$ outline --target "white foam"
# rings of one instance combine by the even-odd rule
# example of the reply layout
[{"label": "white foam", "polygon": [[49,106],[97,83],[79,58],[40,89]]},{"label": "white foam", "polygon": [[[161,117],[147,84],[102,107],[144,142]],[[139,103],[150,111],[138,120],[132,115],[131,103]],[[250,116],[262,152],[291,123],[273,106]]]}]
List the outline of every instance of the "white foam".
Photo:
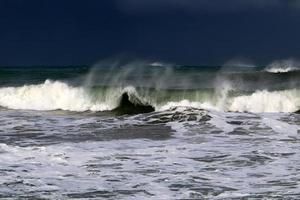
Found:
[{"label": "white foam", "polygon": [[299,70],[299,69],[292,67],[288,67],[284,68],[278,67],[279,68],[275,67],[274,68],[266,69],[267,72],[274,73],[285,73],[293,71],[295,71]]},{"label": "white foam", "polygon": [[300,91],[295,89],[291,90],[278,91],[270,92],[265,90],[256,92],[250,95],[241,96],[233,98],[231,103],[228,108],[229,111],[240,112],[251,112],[255,113],[264,112],[294,112],[298,110],[300,106]]},{"label": "white foam", "polygon": [[58,81],[54,81],[46,80],[43,84],[33,85],[27,85],[19,87],[10,87],[0,88],[0,106],[9,108],[14,109],[20,109],[43,110],[55,110],[59,109],[73,111],[84,111],[89,110],[96,111],[107,110],[112,109],[113,105],[110,105],[105,102],[95,102],[84,88],[80,87],[72,87],[65,83]]},{"label": "white foam", "polygon": [[151,65],[149,66],[158,67],[169,67],[173,65],[169,63],[159,62],[153,62],[149,64]]},{"label": "white foam", "polygon": [[80,112],[89,110],[92,111],[98,111],[111,110],[118,106],[119,100],[122,94],[126,92],[133,96],[131,100],[134,101],[138,99],[141,103],[146,103],[150,102],[154,106],[156,110],[161,111],[168,110],[175,107],[186,107],[210,110],[241,112],[251,112],[255,113],[264,112],[294,112],[300,109],[300,90],[292,89],[294,90],[272,91],[257,91],[250,95],[246,95],[234,97],[230,97],[228,94],[228,89],[223,89],[219,91],[219,95],[214,98],[203,101],[184,99],[177,101],[173,101],[157,103],[155,96],[147,96],[147,93],[140,96],[134,87],[114,88],[107,90],[103,90],[93,95],[88,88],[82,87],[74,87],[63,82],[46,80],[44,83],[35,85],[26,85],[18,87],[8,87],[0,88],[0,106],[12,109],[47,110],[60,110],[76,111]]},{"label": "white foam", "polygon": [[182,107],[183,109],[188,107],[193,108],[212,110],[211,109],[215,110],[219,108],[215,107],[211,104],[207,102],[202,102],[204,103],[199,102],[191,101],[185,99],[177,102],[173,101],[172,102],[168,102],[165,104],[161,106],[158,106],[158,110],[162,111],[172,109],[170,108],[178,107]]},{"label": "white foam", "polygon": [[226,117],[225,113],[219,112],[215,113],[217,112],[211,112],[210,115],[212,117],[209,122],[211,124],[221,130],[225,132],[226,133],[232,132],[233,131],[235,127],[232,125],[226,122]]},{"label": "white foam", "polygon": [[297,125],[292,125],[279,119],[274,118],[273,116],[267,116],[269,115],[262,117],[262,122],[266,125],[272,128],[275,132],[285,135],[288,133],[291,136],[298,136],[298,130],[300,130],[299,126]]},{"label": "white foam", "polygon": [[275,61],[269,65],[265,68],[265,71],[272,73],[286,73],[288,72],[300,70],[300,63],[292,59],[287,59],[289,60],[281,60]]},{"label": "white foam", "polygon": [[269,112],[297,112],[300,108],[300,91],[295,89],[291,90],[275,91],[272,92],[264,90],[255,92],[250,95],[244,95],[235,97],[231,97],[220,95],[219,99],[216,103],[212,101],[200,102],[191,101],[187,100],[183,100],[176,102],[168,102],[162,106],[158,106],[158,110],[167,110],[176,107],[188,107],[201,109],[221,111],[242,112],[260,113]]}]

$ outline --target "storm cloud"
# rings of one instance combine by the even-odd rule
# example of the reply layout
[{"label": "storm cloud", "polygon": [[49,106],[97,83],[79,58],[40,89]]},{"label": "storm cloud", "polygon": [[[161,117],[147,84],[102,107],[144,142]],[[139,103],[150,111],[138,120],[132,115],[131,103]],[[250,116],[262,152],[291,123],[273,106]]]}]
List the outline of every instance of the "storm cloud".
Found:
[{"label": "storm cloud", "polygon": [[300,59],[300,26],[300,0],[100,0],[76,0],[72,1],[66,0],[0,0],[0,65],[65,64],[91,64],[96,61],[117,55],[129,54],[130,56],[174,63],[195,65],[202,64],[221,64],[233,58],[244,58],[249,59],[258,64],[269,63],[274,60],[292,57]]},{"label": "storm cloud", "polygon": [[275,9],[279,9],[283,7],[297,7],[300,5],[299,1],[295,0],[116,0],[117,4],[120,9],[127,12],[137,13],[158,12],[168,12],[181,10],[182,11],[189,11],[194,12],[198,11],[207,12],[232,12],[252,10],[268,9],[266,10]]}]

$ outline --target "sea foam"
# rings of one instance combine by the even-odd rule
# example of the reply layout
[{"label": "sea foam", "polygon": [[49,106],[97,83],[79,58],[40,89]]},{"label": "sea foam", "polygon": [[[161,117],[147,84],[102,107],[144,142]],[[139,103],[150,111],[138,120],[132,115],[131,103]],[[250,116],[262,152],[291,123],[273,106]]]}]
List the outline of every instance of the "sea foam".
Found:
[{"label": "sea foam", "polygon": [[262,91],[257,91],[250,95],[239,96],[232,99],[232,103],[229,105],[228,110],[238,112],[251,112],[255,113],[264,112],[294,112],[298,110],[300,105],[300,91],[295,89],[294,90],[274,91],[272,92],[264,90]]},{"label": "sea foam", "polygon": [[79,111],[84,111],[88,110],[97,111],[112,109],[108,104],[99,102],[95,102],[88,93],[83,87],[73,87],[63,82],[46,80],[44,83],[35,85],[26,85],[18,87],[8,87],[0,88],[0,106],[15,109],[45,110],[55,110],[62,109],[60,110]]},{"label": "sea foam", "polygon": [[265,70],[266,71],[270,73],[285,73],[289,72],[296,71],[300,70],[300,64],[299,62],[292,59],[289,59],[285,60],[278,60],[273,62],[266,67]]},{"label": "sea foam", "polygon": [[[296,89],[291,90],[273,91],[261,90],[248,95],[242,95],[236,96],[230,95],[226,91],[226,95],[222,94],[216,94],[214,98],[208,99],[190,99],[184,96],[180,99],[177,98],[179,94],[175,94],[169,93],[170,97],[166,101],[157,102],[157,98],[159,94],[152,95],[146,92],[140,96],[135,88],[130,86],[122,88],[112,88],[108,90],[100,90],[91,92],[91,88],[81,87],[75,87],[63,82],[46,80],[43,84],[27,85],[16,87],[6,87],[0,88],[0,106],[12,109],[47,110],[62,110],[82,112],[85,111],[101,111],[112,110],[118,106],[122,94],[127,93],[134,104],[136,100],[143,103],[152,105],[158,111],[167,110],[174,107],[187,107],[210,110],[240,112],[251,112],[255,113],[264,112],[294,112],[300,109],[300,91]],[[221,91],[216,90],[217,93]]]}]

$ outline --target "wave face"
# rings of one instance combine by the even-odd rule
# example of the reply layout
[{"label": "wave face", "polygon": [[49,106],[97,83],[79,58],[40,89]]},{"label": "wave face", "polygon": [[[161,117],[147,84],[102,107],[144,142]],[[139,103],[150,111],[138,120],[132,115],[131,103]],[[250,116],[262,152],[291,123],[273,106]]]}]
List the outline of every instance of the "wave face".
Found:
[{"label": "wave face", "polygon": [[19,87],[6,87],[0,89],[0,104],[1,106],[13,109],[20,109],[43,110],[55,110],[59,109],[73,111],[87,111],[85,110],[99,111],[103,110],[110,109],[109,105],[103,104],[99,104],[95,103],[92,99],[87,93],[84,88],[78,87],[72,87],[65,83],[58,81],[52,81],[46,80],[43,84],[33,85],[27,85]]},{"label": "wave face", "polygon": [[[297,112],[300,108],[300,73],[296,71],[288,73],[270,73],[257,67],[224,67],[204,66],[200,67],[194,66],[179,66],[171,65],[157,66],[150,62],[142,62],[113,62],[104,62],[90,68],[82,67],[42,68],[9,68],[0,70],[0,106],[11,109],[48,110],[61,110],[81,112],[86,111],[96,112],[101,111],[128,110],[124,113],[138,113],[151,110],[160,111],[168,110],[177,107],[183,107],[231,112]],[[128,95],[128,101],[124,102],[124,94]]]},{"label": "wave face", "polygon": [[102,111],[111,110],[117,107],[120,95],[120,94],[125,93],[134,94],[134,88],[129,87],[122,89],[109,89],[101,92],[95,96],[92,93],[90,89],[82,87],[75,87],[71,86],[66,83],[60,81],[56,81],[46,80],[44,83],[35,85],[26,85],[18,87],[8,87],[0,88],[0,106],[15,109],[45,110],[61,110],[76,111],[80,112],[85,111]]}]

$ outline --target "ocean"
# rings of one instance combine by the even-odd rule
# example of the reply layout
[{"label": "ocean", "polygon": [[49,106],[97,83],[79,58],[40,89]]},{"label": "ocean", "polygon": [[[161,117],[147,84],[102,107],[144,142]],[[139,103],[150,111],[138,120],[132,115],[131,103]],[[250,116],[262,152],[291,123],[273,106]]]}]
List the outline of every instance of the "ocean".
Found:
[{"label": "ocean", "polygon": [[219,199],[300,199],[300,68],[293,64],[276,62],[267,66],[183,66],[157,62],[135,61],[104,61],[92,66],[14,66],[0,67],[0,199],[7,199]]}]

